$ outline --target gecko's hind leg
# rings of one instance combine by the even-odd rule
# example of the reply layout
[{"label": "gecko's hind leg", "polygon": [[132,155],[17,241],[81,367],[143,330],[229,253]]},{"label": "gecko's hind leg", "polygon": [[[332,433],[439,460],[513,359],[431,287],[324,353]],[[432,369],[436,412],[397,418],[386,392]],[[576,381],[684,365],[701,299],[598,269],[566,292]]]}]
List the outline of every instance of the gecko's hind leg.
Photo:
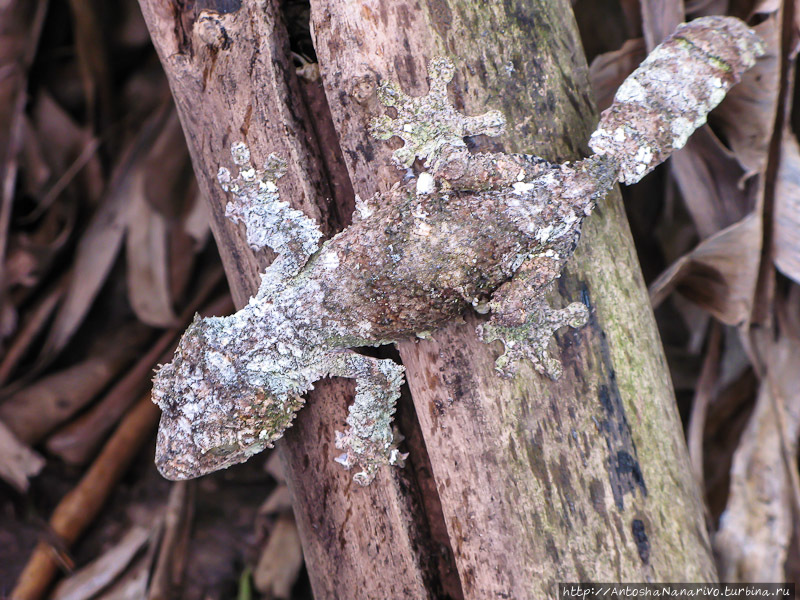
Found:
[{"label": "gecko's hind leg", "polygon": [[514,278],[499,288],[488,305],[494,314],[489,322],[478,327],[478,336],[485,342],[499,340],[503,342],[506,351],[496,361],[496,368],[503,376],[511,377],[517,372],[519,359],[529,359],[538,371],[554,379],[560,376],[562,369],[560,361],[550,355],[549,346],[554,333],[565,326],[580,327],[586,323],[589,314],[586,306],[578,301],[562,309],[553,309],[544,297],[563,267],[564,256],[550,249],[549,254],[545,253],[531,257],[522,266]]},{"label": "gecko's hind leg", "polygon": [[322,360],[326,374],[356,379],[356,391],[354,403],[350,407],[346,421],[349,427],[343,433],[336,431],[336,447],[345,452],[335,460],[348,469],[358,465],[361,469],[353,478],[358,484],[369,485],[382,465],[402,466],[407,455],[397,449],[398,440],[393,434],[391,425],[403,379],[404,368],[391,360],[370,358],[351,351],[331,353]]}]

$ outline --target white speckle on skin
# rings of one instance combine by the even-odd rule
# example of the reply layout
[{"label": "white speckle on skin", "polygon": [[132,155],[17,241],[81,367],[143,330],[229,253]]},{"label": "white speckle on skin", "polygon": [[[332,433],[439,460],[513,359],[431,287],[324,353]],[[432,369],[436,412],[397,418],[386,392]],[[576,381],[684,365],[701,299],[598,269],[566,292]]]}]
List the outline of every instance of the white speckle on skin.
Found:
[{"label": "white speckle on skin", "polygon": [[621,142],[625,141],[626,138],[624,128],[620,127],[615,130],[614,135],[614,140],[621,143]]},{"label": "white speckle on skin", "polygon": [[321,255],[320,261],[321,265],[327,270],[334,270],[339,266],[340,262],[338,254],[334,251],[329,251]]},{"label": "white speckle on skin", "polygon": [[525,193],[529,192],[534,189],[534,183],[515,182],[512,186],[516,194],[521,195]]},{"label": "white speckle on skin", "polygon": [[207,362],[212,366],[219,376],[222,381],[229,382],[236,378],[236,371],[231,361],[222,353],[214,351],[210,351],[206,353]]},{"label": "white speckle on skin", "polygon": [[195,416],[201,412],[201,407],[199,403],[186,403],[181,406],[181,411],[190,421],[194,420]]},{"label": "white speckle on skin", "polygon": [[427,195],[432,193],[435,189],[435,181],[432,175],[426,172],[422,172],[424,173],[420,173],[417,179],[416,190],[416,195]]},{"label": "white speckle on skin", "polygon": [[368,203],[361,198],[360,196],[356,195],[355,198],[355,207],[360,219],[365,219],[372,215],[373,211]]},{"label": "white speckle on skin", "polygon": [[536,232],[536,238],[542,243],[546,242],[549,238],[554,228],[553,225],[547,225],[549,226],[543,227]]},{"label": "white speckle on skin", "polygon": [[636,161],[645,165],[649,165],[653,157],[652,150],[647,146],[643,146],[638,149],[635,158]]},{"label": "white speckle on skin", "polygon": [[679,149],[684,146],[694,129],[693,123],[687,119],[682,117],[678,117],[671,123],[671,133],[675,136],[672,141],[672,145],[674,149]]},{"label": "white speckle on skin", "polygon": [[424,237],[428,237],[432,229],[428,223],[423,220],[417,220],[415,232],[416,234]]},{"label": "white speckle on skin", "polygon": [[637,81],[635,77],[628,77],[618,89],[615,95],[615,101],[622,103],[635,102],[639,103],[645,101],[647,97],[647,90]]}]

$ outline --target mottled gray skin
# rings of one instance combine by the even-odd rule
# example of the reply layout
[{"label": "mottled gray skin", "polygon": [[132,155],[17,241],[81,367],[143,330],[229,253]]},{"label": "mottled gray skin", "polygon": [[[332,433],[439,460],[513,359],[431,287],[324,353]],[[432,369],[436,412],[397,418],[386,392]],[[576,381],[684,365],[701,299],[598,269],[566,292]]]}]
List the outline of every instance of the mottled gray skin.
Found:
[{"label": "mottled gray skin", "polygon": [[[272,155],[262,171],[253,169],[246,146],[236,143],[231,150],[240,175],[234,179],[226,168],[219,169],[220,184],[233,195],[227,215],[245,224],[251,246],[271,246],[282,254],[265,272],[258,295],[232,317],[196,319],[182,338],[173,361],[158,371],[152,396],[163,410],[157,445],[157,466],[171,480],[194,477],[243,461],[280,438],[315,381],[330,375],[356,378],[356,396],[343,434],[337,432],[336,446],[345,452],[337,459],[347,468],[361,467],[353,479],[366,486],[383,464],[401,465],[405,456],[399,452],[390,426],[404,371],[401,365],[356,354],[348,348],[384,344],[437,329],[470,306],[493,315],[477,332],[486,341],[503,340],[506,352],[496,360],[499,373],[512,376],[520,359],[529,359],[540,372],[556,379],[561,373],[560,363],[547,352],[554,332],[564,326],[580,327],[589,315],[580,302],[553,310],[543,299],[578,242],[581,222],[618,179],[630,182],[641,177],[688,139],[687,128],[694,130],[761,51],[760,40],[736,19],[715,17],[697,20],[679,30],[647,59],[659,66],[652,78],[641,68],[620,88],[620,98],[604,115],[591,143],[597,154],[576,164],[553,165],[537,157],[508,154],[469,154],[463,136],[502,133],[504,121],[497,111],[470,118],[456,112],[447,100],[446,85],[453,75],[453,63],[441,58],[430,63],[431,92],[423,98],[410,98],[391,82],[380,87],[379,98],[397,111],[397,118],[380,117],[372,123],[373,134],[384,139],[397,135],[406,142],[393,159],[403,169],[417,158],[426,159],[427,172],[359,205],[352,225],[319,247],[320,233],[314,222],[279,199],[276,182],[285,166]],[[697,65],[679,68],[681,78],[665,80],[671,52]],[[703,47],[712,38],[722,47]]]}]

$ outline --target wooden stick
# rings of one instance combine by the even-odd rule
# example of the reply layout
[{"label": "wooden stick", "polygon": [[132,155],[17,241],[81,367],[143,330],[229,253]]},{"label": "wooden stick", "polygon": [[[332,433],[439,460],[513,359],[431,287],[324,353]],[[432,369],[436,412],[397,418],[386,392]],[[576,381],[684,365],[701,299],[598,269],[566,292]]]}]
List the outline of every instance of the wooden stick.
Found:
[{"label": "wooden stick", "polygon": [[[324,166],[311,121],[326,118],[321,112],[310,116],[303,103],[278,2],[242,2],[239,10],[195,13],[193,6],[177,6],[167,0],[139,0],[142,11],[170,83],[188,143],[199,188],[210,207],[212,227],[237,307],[242,307],[256,291],[266,263],[249,248],[242,228],[224,217],[228,199],[216,180],[217,170],[230,159],[230,143],[245,139],[257,163],[273,152],[289,159],[287,173],[280,179],[281,197],[318,222],[326,234],[335,232],[327,199],[347,193],[333,194]],[[424,515],[418,509],[418,490],[408,471],[385,473],[370,488],[354,490],[351,475],[334,462],[333,431],[342,428],[353,393],[350,382],[326,380],[319,383],[279,448],[285,463],[312,585],[316,597],[426,598],[434,586],[430,557],[441,553],[431,541]],[[386,543],[369,543],[365,540],[386,540]]]},{"label": "wooden stick", "polygon": [[[66,495],[59,503],[50,519],[50,526],[53,532],[60,537],[66,546],[71,546],[95,518],[117,483],[138,453],[142,444],[149,439],[160,415],[159,409],[152,403],[149,390],[125,417],[90,468],[75,488]],[[11,600],[36,600],[43,597],[56,573],[58,566],[51,545],[41,541],[36,547],[11,594]]]}]

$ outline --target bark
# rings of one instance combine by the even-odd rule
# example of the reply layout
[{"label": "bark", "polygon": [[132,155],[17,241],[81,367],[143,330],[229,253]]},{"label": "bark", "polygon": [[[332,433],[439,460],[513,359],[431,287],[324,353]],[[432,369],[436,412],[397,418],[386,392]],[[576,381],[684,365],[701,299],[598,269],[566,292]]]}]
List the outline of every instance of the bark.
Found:
[{"label": "bark", "polygon": [[[562,334],[560,345],[566,373],[555,383],[528,370],[509,383],[498,379],[492,367],[498,351],[475,340],[473,315],[435,334],[433,340],[399,345],[430,459],[465,598],[553,596],[558,580],[713,580],[715,576],[699,498],[691,476],[669,376],[619,198],[615,192],[585,223],[583,239],[559,286],[559,306],[585,295],[593,308],[589,326]],[[452,91],[468,115],[499,108],[510,122],[502,150],[531,152],[554,162],[581,157],[597,116],[588,92],[587,70],[568,3],[482,3],[464,0],[440,0],[419,5],[409,2],[312,2],[312,23],[322,76],[356,193],[366,198],[399,178],[390,161],[390,146],[368,138],[368,117],[379,111],[372,90],[384,78],[398,80],[405,91],[418,96],[426,93],[426,62],[438,55],[457,57],[460,63]]]},{"label": "bark", "polygon": [[[551,304],[559,306],[585,297],[592,309],[589,325],[560,335],[559,352],[566,371],[556,383],[524,367],[515,380],[500,380],[493,369],[499,350],[475,339],[476,315],[436,332],[432,340],[399,344],[434,481],[424,479],[424,456],[417,470],[383,472],[369,488],[355,488],[349,475],[333,463],[333,431],[343,423],[353,389],[342,383],[320,384],[283,444],[286,472],[315,594],[319,598],[423,598],[440,596],[538,598],[555,596],[558,581],[712,581],[716,576],[664,358],[619,198],[615,192],[585,221],[583,238]],[[374,93],[381,79],[393,79],[414,96],[426,93],[426,63],[439,54],[457,59],[457,76],[450,93],[468,115],[498,108],[507,116],[509,135],[475,142],[484,149],[531,152],[556,162],[583,157],[596,115],[569,2],[430,0],[422,5],[406,1],[312,0],[312,26],[325,90],[353,188],[363,199],[387,188],[402,176],[391,163],[392,144],[370,138],[368,119],[383,112]],[[324,200],[333,193],[325,174],[336,168],[319,157],[319,131],[312,128],[290,62],[285,32],[273,3],[248,2],[227,14],[222,0],[203,4],[224,14],[199,16],[167,0],[139,0],[172,87],[201,190],[211,205],[214,231],[238,307],[254,292],[266,258],[252,255],[242,230],[224,219],[225,198],[216,181],[217,167],[227,162],[230,143],[245,139],[259,163],[272,151],[288,159],[289,171],[281,181],[281,197],[326,226],[338,219]],[[432,532],[446,531],[459,581],[450,580]]]},{"label": "bark", "polygon": [[[274,2],[246,2],[237,10],[226,12],[230,2],[205,2],[205,6],[220,13],[206,19],[188,7],[164,0],[139,0],[145,19],[169,80],[187,140],[200,190],[211,208],[213,230],[237,308],[242,308],[257,289],[260,274],[270,257],[254,254],[247,244],[244,229],[224,218],[227,199],[216,178],[220,164],[229,164],[231,142],[246,140],[256,162],[261,164],[272,151],[288,160],[288,171],[281,181],[281,197],[320,223],[326,234],[336,230],[337,213],[327,201],[333,194],[346,207],[347,193],[333,176],[333,190],[325,175],[334,162],[322,160],[317,145],[320,127],[313,127],[292,65],[285,28]],[[320,381],[281,446],[308,569],[317,598],[390,597],[424,598],[438,593],[437,561],[411,472],[395,470],[383,472],[375,484],[363,490],[354,484],[350,475],[334,462],[333,432],[343,424],[354,392],[350,381]],[[324,121],[317,105],[314,119]]]}]

